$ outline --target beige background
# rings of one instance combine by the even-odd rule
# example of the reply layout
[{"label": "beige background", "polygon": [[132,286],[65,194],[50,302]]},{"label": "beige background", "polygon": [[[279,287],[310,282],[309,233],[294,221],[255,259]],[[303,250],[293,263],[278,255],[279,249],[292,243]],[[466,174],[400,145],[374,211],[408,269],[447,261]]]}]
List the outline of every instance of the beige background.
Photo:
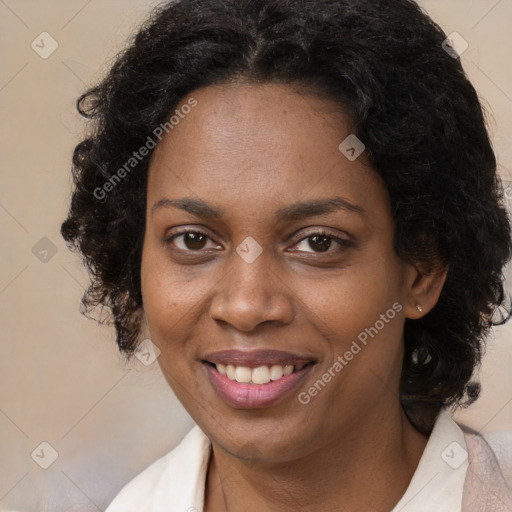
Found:
[{"label": "beige background", "polygon": [[[0,302],[1,355],[0,373],[0,510],[15,509],[27,511],[102,511],[126,481],[176,445],[193,423],[164,383],[156,363],[147,367],[137,361],[127,368],[116,352],[112,331],[82,317],[77,310],[87,278],[78,257],[67,251],[59,234],[59,226],[66,214],[70,192],[70,155],[83,127],[73,108],[76,97],[87,87],[95,83],[130,33],[156,2],[125,0],[70,0],[66,1],[0,0],[0,93],[1,125],[0,224],[1,229]],[[510,65],[512,0],[427,0],[420,2],[447,33],[457,31],[470,43],[461,60],[490,112],[489,121],[503,176],[512,186],[512,74]],[[481,371],[483,394],[477,405],[457,414],[458,419],[493,437],[506,431],[512,443],[512,324],[496,330]],[[51,56],[43,60],[30,46],[42,31],[50,33],[60,46]],[[49,469],[42,469],[35,461],[48,461],[52,449],[38,446],[47,441],[59,455]]]}]

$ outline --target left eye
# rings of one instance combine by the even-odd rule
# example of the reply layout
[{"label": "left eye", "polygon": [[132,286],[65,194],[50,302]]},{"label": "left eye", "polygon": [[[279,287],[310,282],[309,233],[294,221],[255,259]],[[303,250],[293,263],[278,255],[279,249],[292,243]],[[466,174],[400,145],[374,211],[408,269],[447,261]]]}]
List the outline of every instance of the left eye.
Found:
[{"label": "left eye", "polygon": [[349,244],[346,241],[334,236],[326,234],[318,233],[309,236],[303,239],[298,243],[294,247],[298,250],[304,252],[317,252],[321,253],[326,252],[334,252],[330,250],[333,245],[333,242],[339,246],[345,246]]}]

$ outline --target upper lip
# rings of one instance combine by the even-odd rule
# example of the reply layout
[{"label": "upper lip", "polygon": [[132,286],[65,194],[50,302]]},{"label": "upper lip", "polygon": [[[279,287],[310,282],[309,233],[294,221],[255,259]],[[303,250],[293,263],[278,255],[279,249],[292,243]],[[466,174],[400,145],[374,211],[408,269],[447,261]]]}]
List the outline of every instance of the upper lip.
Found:
[{"label": "upper lip", "polygon": [[231,364],[235,366],[241,366],[254,368],[265,365],[280,365],[284,366],[289,365],[298,365],[316,362],[312,357],[307,355],[270,349],[261,349],[248,351],[244,350],[229,349],[215,352],[209,354],[203,359],[207,362],[218,364]]}]

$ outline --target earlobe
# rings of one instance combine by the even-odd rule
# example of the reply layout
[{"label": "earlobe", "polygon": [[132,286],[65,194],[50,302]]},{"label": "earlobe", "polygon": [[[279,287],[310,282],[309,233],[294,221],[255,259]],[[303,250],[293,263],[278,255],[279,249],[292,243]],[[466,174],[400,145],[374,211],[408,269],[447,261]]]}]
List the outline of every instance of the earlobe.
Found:
[{"label": "earlobe", "polygon": [[404,308],[406,317],[412,319],[418,319],[426,315],[429,311],[433,309],[438,300],[446,280],[448,269],[447,267],[435,269],[424,270],[416,266],[416,276],[409,290],[407,303]]}]

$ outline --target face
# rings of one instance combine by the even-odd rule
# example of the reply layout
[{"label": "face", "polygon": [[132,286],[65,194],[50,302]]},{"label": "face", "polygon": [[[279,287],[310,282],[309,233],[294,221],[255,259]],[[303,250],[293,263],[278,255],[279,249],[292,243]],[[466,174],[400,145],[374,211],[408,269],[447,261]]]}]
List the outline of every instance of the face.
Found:
[{"label": "face", "polygon": [[231,85],[206,87],[191,94],[197,103],[164,138],[153,153],[148,180],[146,226],[141,273],[144,308],[152,340],[162,352],[158,360],[164,376],[188,412],[213,442],[236,457],[256,456],[266,460],[284,461],[298,458],[345,435],[352,435],[396,407],[403,351],[402,331],[413,272],[410,267],[400,260],[393,249],[394,228],[387,191],[376,172],[365,161],[364,153],[352,162],[337,147],[352,132],[347,118],[325,99],[299,94],[283,85]]}]

